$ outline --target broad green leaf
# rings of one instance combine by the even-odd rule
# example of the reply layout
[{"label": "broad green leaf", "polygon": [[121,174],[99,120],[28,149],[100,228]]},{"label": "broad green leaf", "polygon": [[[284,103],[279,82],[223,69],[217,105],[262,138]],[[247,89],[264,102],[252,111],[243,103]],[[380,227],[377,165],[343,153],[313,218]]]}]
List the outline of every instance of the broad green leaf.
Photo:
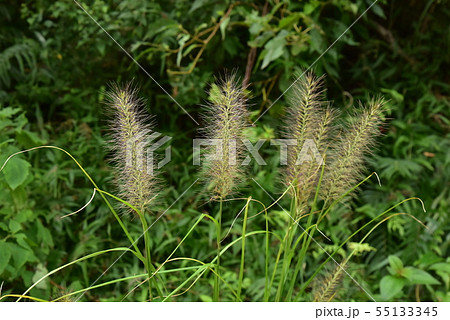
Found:
[{"label": "broad green leaf", "polygon": [[399,275],[403,277],[404,278],[410,279],[409,278],[411,277],[413,270],[412,272],[411,268],[407,267],[400,270],[400,274]]},{"label": "broad green leaf", "polygon": [[372,6],[372,10],[375,14],[384,19],[386,19],[386,17],[382,8],[377,4],[376,4]]},{"label": "broad green leaf", "polygon": [[445,284],[446,286],[446,288],[448,288],[450,283],[450,278],[449,274],[443,271],[436,271],[436,274],[441,277],[441,278]]},{"label": "broad green leaf", "polygon": [[213,301],[211,296],[205,295],[201,294],[203,295],[200,295],[200,299],[204,302],[211,302]]},{"label": "broad green leaf", "polygon": [[306,3],[304,7],[304,11],[303,11],[305,15],[309,15],[317,8],[318,4],[319,3]]},{"label": "broad green leaf", "polygon": [[16,207],[20,210],[26,207],[28,204],[27,205],[28,194],[25,190],[23,186],[19,186],[14,190],[12,190],[11,195]]},{"label": "broad green leaf", "polygon": [[11,257],[11,251],[9,246],[2,240],[0,240],[0,273],[1,275],[8,264]]},{"label": "broad green leaf", "polygon": [[265,46],[265,50],[263,50],[267,53],[265,54],[261,68],[262,69],[263,69],[268,66],[269,63],[275,60],[281,56],[284,52],[285,46],[286,41],[285,38],[288,33],[286,30],[282,30],[276,37],[267,42]]},{"label": "broad green leaf", "polygon": [[412,271],[408,279],[413,284],[427,284],[431,285],[436,284],[440,284],[440,282],[427,272],[423,270],[417,268],[411,267],[407,267]]},{"label": "broad green leaf", "polygon": [[402,261],[398,257],[394,255],[390,255],[388,258],[389,263],[392,269],[396,272],[402,271],[400,270],[403,269],[403,265]]},{"label": "broad green leaf", "polygon": [[22,130],[16,133],[16,140],[22,145],[26,147],[24,148],[29,148],[33,147],[37,145],[41,145],[45,144],[45,141],[39,138],[37,134],[33,132],[31,132],[27,130]]},{"label": "broad green leaf", "polygon": [[[36,282],[48,273],[48,271],[40,262],[37,266],[36,272],[34,274],[32,278],[32,282],[34,283]],[[43,281],[39,282],[36,286],[36,288],[43,289],[47,289],[47,279],[46,279]]]},{"label": "broad green leaf", "polygon": [[23,183],[26,179],[29,173],[29,168],[30,164],[25,160],[18,158],[12,158],[3,169],[6,181],[10,187],[14,190]]},{"label": "broad green leaf", "polygon": [[430,266],[430,269],[438,271],[446,272],[446,273],[450,274],[450,263],[443,262],[441,263],[437,263]]},{"label": "broad green leaf", "polygon": [[19,244],[22,248],[29,249],[31,252],[32,250],[31,246],[37,246],[37,244],[30,239],[23,233],[19,233],[14,235],[18,245]]},{"label": "broad green leaf", "polygon": [[21,110],[22,109],[18,108],[7,107],[0,110],[0,118],[9,118],[14,115],[21,111]]},{"label": "broad green leaf", "polygon": [[21,223],[31,220],[29,219],[33,219],[33,211],[28,209],[26,209],[21,211],[16,215],[14,220],[15,220],[20,223]]},{"label": "broad green leaf", "polygon": [[191,13],[196,10],[205,5],[208,4],[208,0],[195,0],[192,5],[189,11],[189,13]]},{"label": "broad green leaf", "polygon": [[383,277],[380,282],[380,291],[382,296],[384,300],[389,300],[399,293],[402,289],[405,283],[405,280],[397,277],[388,275]]},{"label": "broad green leaf", "polygon": [[37,233],[38,239],[42,241],[45,245],[52,246],[54,245],[53,241],[52,236],[49,230],[43,226],[41,222],[38,219],[37,223],[37,227],[38,231]]},{"label": "broad green leaf", "polygon": [[16,233],[18,231],[22,229],[22,228],[21,224],[16,221],[12,219],[9,222],[9,228],[12,233]]},{"label": "broad green leaf", "polygon": [[12,255],[14,263],[15,268],[18,269],[24,265],[28,260],[30,256],[30,252],[27,250],[15,244],[11,243],[9,243],[9,245]]},{"label": "broad green leaf", "polygon": [[280,20],[278,24],[278,29],[286,29],[290,28],[293,24],[297,23],[300,18],[303,15],[300,13],[293,13],[289,15]]}]

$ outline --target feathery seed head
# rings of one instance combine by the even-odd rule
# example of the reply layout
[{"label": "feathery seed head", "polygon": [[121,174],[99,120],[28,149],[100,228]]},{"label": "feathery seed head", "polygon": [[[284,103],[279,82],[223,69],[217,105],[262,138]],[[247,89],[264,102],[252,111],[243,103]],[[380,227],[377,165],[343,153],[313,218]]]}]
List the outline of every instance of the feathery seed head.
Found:
[{"label": "feathery seed head", "polygon": [[347,191],[361,178],[365,156],[371,153],[373,148],[376,144],[375,138],[381,134],[380,129],[383,123],[383,113],[386,102],[382,97],[374,98],[369,102],[367,108],[360,104],[361,108],[356,117],[350,121],[349,126],[339,137],[337,142],[332,151],[328,168],[324,179],[323,192],[324,199],[333,199]]},{"label": "feathery seed head", "polygon": [[314,302],[330,302],[333,300],[337,293],[341,284],[343,275],[342,269],[347,265],[344,263],[335,268],[333,272],[327,274],[321,281],[319,288],[316,289],[314,293]]},{"label": "feathery seed head", "polygon": [[142,213],[148,209],[148,207],[155,197],[155,189],[157,180],[153,173],[153,163],[148,161],[145,153],[150,141],[149,137],[152,131],[151,126],[148,122],[149,118],[144,112],[145,101],[137,97],[138,90],[131,82],[122,86],[115,84],[111,84],[111,89],[107,94],[107,105],[112,114],[112,118],[109,123],[110,135],[109,147],[113,154],[112,161],[116,170],[117,176],[116,182],[120,192],[120,197],[134,206]]},{"label": "feathery seed head", "polygon": [[206,107],[206,112],[205,119],[208,124],[204,131],[205,137],[215,142],[214,145],[208,147],[206,151],[207,157],[206,164],[202,173],[213,189],[214,197],[222,199],[232,193],[240,177],[242,177],[242,170],[239,165],[242,163],[242,154],[244,147],[242,140],[245,137],[243,132],[248,126],[247,98],[244,92],[245,88],[238,84],[238,79],[234,73],[225,77],[212,87],[210,94],[210,101]]},{"label": "feathery seed head", "polygon": [[296,141],[296,145],[288,150],[288,154],[287,165],[284,171],[284,183],[287,185],[293,184],[294,188],[292,195],[296,197],[297,201],[297,206],[300,210],[304,206],[314,189],[320,173],[321,162],[319,162],[312,156],[309,161],[302,161],[301,157],[307,155],[311,152],[316,152],[321,158],[324,156],[329,143],[334,121],[336,117],[336,111],[330,108],[330,103],[324,100],[323,77],[317,77],[311,72],[303,75],[294,85],[288,100],[289,105],[285,122],[284,137],[287,139],[292,139]]}]

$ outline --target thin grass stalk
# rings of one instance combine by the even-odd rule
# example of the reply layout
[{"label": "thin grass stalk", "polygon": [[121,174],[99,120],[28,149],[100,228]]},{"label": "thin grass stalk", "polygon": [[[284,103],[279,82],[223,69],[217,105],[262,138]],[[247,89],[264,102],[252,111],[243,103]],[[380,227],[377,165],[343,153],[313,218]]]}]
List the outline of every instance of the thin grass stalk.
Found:
[{"label": "thin grass stalk", "polygon": [[[283,245],[280,245],[279,248],[274,265],[274,269],[273,269],[268,291],[267,300],[264,301],[267,302],[269,301],[270,292],[271,287],[272,288],[275,278],[278,268],[278,264],[279,264],[281,257],[282,252],[283,254]],[[284,239],[280,242],[284,243]]]},{"label": "thin grass stalk", "polygon": [[278,287],[276,296],[274,301],[281,301],[281,297],[284,290],[284,285],[290,268],[291,258],[291,250],[290,248],[296,231],[295,220],[294,220],[297,215],[297,201],[294,195],[291,199],[290,213],[295,217],[290,217],[288,226],[288,230],[286,235],[284,245],[283,243],[284,250],[283,261],[280,281]]},{"label": "thin grass stalk", "polygon": [[0,297],[0,301],[5,298],[9,297],[13,297],[22,299],[27,299],[32,300],[38,302],[49,302],[49,301],[34,297],[30,296],[28,296],[17,294],[9,294],[1,296]]},{"label": "thin grass stalk", "polygon": [[[151,276],[146,279],[145,281],[149,281],[154,277],[161,273],[166,273],[166,271],[162,270],[161,270],[164,266],[165,264],[169,262],[171,258],[189,236],[198,224],[206,217],[213,221],[215,223],[218,221],[209,215],[205,214],[201,214],[199,217],[180,242],[179,242],[175,248],[162,264],[158,266],[158,268],[153,272]],[[142,282],[131,291],[122,299],[124,299],[133,291],[145,282]]]},{"label": "thin grass stalk", "polygon": [[[186,284],[199,273],[201,274],[198,276],[196,281],[209,269],[211,269],[215,274],[214,270],[209,267],[217,264],[216,262],[218,258],[219,257],[231,247],[242,239],[242,237],[239,237],[233,241],[223,248],[221,250],[220,255],[218,255],[208,264],[204,264],[203,266],[203,270],[200,269],[192,275],[185,281],[173,291],[168,294],[163,301],[163,302],[175,295],[175,293],[179,291]],[[245,236],[249,236],[262,233],[265,233],[265,231],[254,231],[249,233]],[[230,289],[235,296],[236,294],[232,288],[225,281],[222,277],[219,277]],[[201,263],[201,261],[195,260],[196,261]]]},{"label": "thin grass stalk", "polygon": [[[98,251],[82,257],[68,263],[53,270],[49,272],[43,276],[27,289],[22,295],[24,296],[29,292],[42,281],[47,278],[51,275],[69,266],[77,263],[97,256],[108,252],[119,251],[128,251],[132,252],[134,250],[127,248],[117,247],[119,248],[115,248]],[[17,301],[17,302],[21,300],[21,298],[20,297]]]},{"label": "thin grass stalk", "polygon": [[[292,278],[291,277],[291,282],[287,297],[288,302],[291,300],[296,281],[298,274],[301,272],[303,263],[312,238],[314,237],[315,228],[312,229],[311,234],[307,234],[308,230],[312,227],[312,222],[318,199],[321,185],[324,174],[325,168],[325,163],[321,167],[321,172],[318,183],[316,189],[314,199],[312,204],[305,231],[304,230],[305,236],[303,239],[303,243],[300,255],[298,259],[294,270],[294,274]],[[292,249],[295,250],[295,247]]]},{"label": "thin grass stalk", "polygon": [[243,229],[242,234],[241,259],[239,276],[237,294],[237,300],[242,300],[240,295],[241,295],[242,284],[243,280],[244,269],[245,257],[245,244],[246,236],[245,238],[246,233],[247,221],[249,205],[252,198],[250,195],[246,204],[244,214]]},{"label": "thin grass stalk", "polygon": [[[346,196],[352,192],[371,177],[375,174],[373,173],[367,177],[355,186],[343,194],[337,199],[328,207],[327,208],[327,203],[329,200],[328,198],[326,199],[325,200],[318,218],[316,224],[318,226],[322,220],[330,211],[334,206]],[[315,229],[313,229],[311,233],[311,236],[309,240],[311,239],[314,234]],[[313,278],[310,278],[310,280],[308,280],[308,283],[311,282]],[[306,246],[309,247],[310,240]],[[329,258],[330,260],[332,256],[327,259],[328,262]],[[303,286],[303,290],[307,287]]]},{"label": "thin grass stalk", "polygon": [[[278,265],[281,258],[281,253],[282,255],[284,247],[282,244],[284,243],[285,239],[286,238],[282,239],[279,239],[281,244],[279,247],[271,277],[270,276],[270,281],[268,285],[266,283],[266,292],[264,300],[266,302],[268,302],[270,297],[271,289],[273,285],[277,271],[278,271]],[[268,207],[267,206],[266,210],[270,208],[275,205],[278,201],[282,199],[292,187],[292,183],[289,186],[277,200]],[[267,257],[269,256],[268,252],[269,240],[267,233],[266,235],[267,248],[266,249]],[[268,232],[268,222],[267,221],[266,223],[267,232]],[[268,269],[268,263],[266,260],[267,266]],[[266,215],[267,217],[267,212],[266,211]],[[292,202],[291,203],[292,206]]]},{"label": "thin grass stalk", "polygon": [[317,224],[318,226],[323,219],[323,218],[327,216],[327,215],[335,205],[336,205],[343,199],[348,195],[350,194],[360,186],[374,175],[379,176],[374,172],[368,176],[353,187],[352,188],[348,190],[339,197],[332,202],[329,207],[326,207],[327,202],[331,200],[329,199],[325,199],[325,202],[321,213],[318,219]]},{"label": "thin grass stalk", "polygon": [[[165,301],[172,296],[181,289],[184,285],[190,281],[190,279],[197,275],[198,273],[202,272],[200,276],[204,273],[209,269],[209,266],[213,266],[216,262],[219,256],[224,254],[228,249],[241,240],[242,240],[242,237],[239,237],[231,242],[221,249],[220,255],[217,255],[210,263],[203,266],[203,270],[198,270],[179,286],[173,291],[169,293],[163,301],[164,302]],[[258,234],[265,233],[267,233],[265,231],[253,231],[246,234],[246,238],[247,237]]]},{"label": "thin grass stalk", "polygon": [[[156,270],[151,262],[150,247],[150,242],[148,232],[148,225],[142,213],[138,209],[128,202],[113,195],[105,191],[97,189],[98,193],[105,194],[119,201],[137,213],[140,219],[143,230],[145,246],[145,251],[146,257],[142,256],[142,253],[140,259],[144,264],[144,266],[149,274],[149,276]],[[160,291],[158,286],[156,286],[157,290],[159,295],[163,294]],[[136,246],[137,241],[133,242],[133,246]]]},{"label": "thin grass stalk", "polygon": [[[213,264],[209,263],[210,264],[206,264],[199,260],[190,258],[176,258],[172,260],[189,260],[197,262],[202,264],[203,265],[198,268],[200,272],[201,271],[200,275],[195,279],[185,291],[179,294],[174,294],[177,292],[195,276],[196,276],[196,273],[192,275],[189,279],[184,282],[173,291],[167,296],[165,296],[163,302],[167,301],[170,297],[180,296],[190,290],[201,277],[207,270],[211,270],[214,274],[215,272],[213,267]],[[236,296],[236,293],[230,285],[221,277],[220,276],[220,280],[229,288],[232,293]]]},{"label": "thin grass stalk", "polygon": [[[92,290],[109,285],[124,281],[136,279],[146,277],[148,273],[142,273],[144,274],[135,275],[127,277],[116,279],[99,284],[91,287],[85,288],[72,292],[69,293],[59,297],[51,301],[52,302],[56,302],[77,294]],[[193,267],[174,268],[176,269],[164,270],[160,271],[159,273],[163,274],[184,271],[191,270],[200,268],[200,266],[191,266]]]},{"label": "thin grass stalk", "polygon": [[108,194],[108,195],[118,199],[118,198],[100,189],[95,182],[91,177],[76,159],[75,157],[71,155],[68,151],[59,147],[53,146],[38,146],[12,154],[5,162],[2,167],[3,168],[10,159],[16,155],[27,152],[40,149],[53,149],[61,151],[70,157],[76,164],[92,184],[97,191],[98,191],[110,210],[113,214],[116,219],[129,240],[132,246],[134,247],[136,255],[141,261],[144,261],[144,258],[142,254],[136,244],[136,242],[131,236],[126,227],[123,223],[119,216],[105,196],[104,194]]},{"label": "thin grass stalk", "polygon": [[[205,271],[208,270],[213,271],[211,272],[215,273],[215,271],[211,264],[206,264],[199,260],[191,258],[175,258],[171,260],[185,260],[197,262],[201,264],[202,264],[202,266],[206,267]],[[203,271],[200,276],[198,276],[196,280],[192,283],[190,285],[185,291],[181,293],[176,295],[171,295],[174,296],[178,296],[183,294],[190,290],[200,278],[203,275],[204,271]],[[222,282],[228,287],[234,296],[236,296],[236,292],[235,292],[230,284],[228,284],[223,277],[219,277],[221,281]],[[239,302],[241,302],[240,299]]]},{"label": "thin grass stalk", "polygon": [[200,274],[199,278],[200,277],[201,277],[206,270],[208,270],[207,265],[204,265],[196,271],[187,279],[181,284],[166,296],[165,297],[162,301],[163,302],[165,302],[173,296],[185,286],[190,280],[194,278],[198,275]]},{"label": "thin grass stalk", "polygon": [[[151,277],[154,271],[156,271],[156,270],[153,265],[151,259],[151,255],[150,240],[148,232],[148,225],[146,220],[143,214],[139,214],[139,218],[140,218],[144,234],[145,252],[146,256],[146,260],[145,267],[146,267],[149,278]],[[152,292],[153,284],[154,284],[159,295],[162,296],[162,292],[159,287],[155,279],[151,278],[148,282],[149,288],[149,296],[152,301],[153,299]]]},{"label": "thin grass stalk", "polygon": [[[278,269],[279,261],[280,263],[282,253],[285,251],[285,247],[283,244],[286,242],[287,234],[286,234],[283,239],[279,239],[281,244],[279,247],[278,251],[274,265],[274,270],[273,268],[271,279],[270,277],[270,282],[268,286],[268,292],[264,301],[267,302],[269,301],[270,293],[270,289],[272,288]],[[294,249],[298,244],[299,240],[301,240],[303,234],[302,234],[297,241],[296,246],[295,244]]]},{"label": "thin grass stalk", "polygon": [[267,209],[265,207],[265,225],[266,229],[265,250],[265,284],[264,297],[264,301],[268,301],[270,294],[269,277],[269,264],[270,252],[269,248],[270,242],[269,244],[270,239],[269,234],[269,225]]},{"label": "thin grass stalk", "polygon": [[214,293],[213,300],[217,302],[220,298],[220,280],[219,282],[220,274],[220,261],[221,239],[221,222],[222,218],[223,202],[221,197],[219,200],[219,212],[218,214],[216,235],[217,241],[217,257],[216,270],[216,274],[214,286]]},{"label": "thin grass stalk", "polygon": [[[115,84],[111,84],[111,91],[107,93],[107,98],[108,109],[113,115],[110,121],[110,143],[109,147],[113,153],[112,159],[117,176],[116,183],[120,193],[120,197],[125,199],[136,208],[127,207],[127,212],[137,214],[141,222],[144,235],[146,261],[144,264],[150,277],[155,269],[152,264],[150,249],[150,239],[147,231],[148,225],[144,214],[149,212],[155,198],[158,180],[153,169],[154,164],[147,161],[147,149],[151,140],[152,126],[148,123],[149,117],[144,111],[144,101],[137,96],[138,89],[130,82],[122,87]],[[162,292],[153,278],[148,282],[150,301],[153,297],[152,288],[154,283],[160,297]]]}]

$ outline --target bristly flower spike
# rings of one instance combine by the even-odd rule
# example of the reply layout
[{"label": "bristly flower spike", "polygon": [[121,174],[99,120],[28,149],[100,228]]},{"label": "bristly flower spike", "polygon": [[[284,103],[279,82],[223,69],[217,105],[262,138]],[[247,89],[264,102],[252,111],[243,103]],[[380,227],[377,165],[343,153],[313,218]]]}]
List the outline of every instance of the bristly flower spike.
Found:
[{"label": "bristly flower spike", "polygon": [[[333,129],[333,123],[336,117],[336,111],[330,108],[329,102],[324,100],[323,77],[316,77],[313,72],[305,73],[294,85],[288,98],[288,102],[287,115],[284,124],[284,138],[294,140],[296,145],[288,149],[288,153],[287,164],[284,171],[284,182],[286,186],[293,186],[292,196],[296,197],[297,205],[297,215],[301,214],[315,188],[321,171],[320,169],[323,164],[323,158],[330,142],[331,136]],[[308,160],[303,159],[304,156],[309,156]],[[315,157],[310,154],[316,152]]]},{"label": "bristly flower spike", "polygon": [[242,170],[240,166],[242,162],[242,155],[244,148],[243,140],[245,137],[244,131],[248,126],[248,121],[247,98],[244,90],[246,89],[238,83],[239,81],[234,73],[226,76],[211,88],[209,99],[210,101],[206,107],[206,111],[205,120],[208,125],[204,130],[204,136],[215,143],[208,148],[206,152],[209,156],[204,169],[203,175],[213,190],[213,197],[223,199],[233,192],[238,182],[242,176]]},{"label": "bristly flower spike", "polygon": [[386,103],[383,98],[380,97],[371,99],[366,108],[360,104],[361,111],[358,112],[357,116],[350,121],[349,127],[340,136],[331,153],[330,160],[324,180],[323,191],[323,198],[330,200],[336,199],[340,195],[345,193],[361,179],[365,157],[372,152],[373,147],[376,145],[376,137],[381,134],[380,128],[383,124],[383,113]]},{"label": "bristly flower spike", "polygon": [[157,181],[153,168],[154,163],[147,161],[146,150],[150,141],[150,136],[152,132],[152,126],[149,122],[150,118],[144,111],[145,101],[137,96],[138,90],[131,81],[123,86],[116,84],[112,84],[109,92],[107,92],[107,105],[112,114],[112,118],[109,122],[110,136],[109,146],[113,154],[112,159],[117,176],[116,183],[120,192],[119,196],[138,209],[142,214],[149,211],[149,206],[155,198]]}]

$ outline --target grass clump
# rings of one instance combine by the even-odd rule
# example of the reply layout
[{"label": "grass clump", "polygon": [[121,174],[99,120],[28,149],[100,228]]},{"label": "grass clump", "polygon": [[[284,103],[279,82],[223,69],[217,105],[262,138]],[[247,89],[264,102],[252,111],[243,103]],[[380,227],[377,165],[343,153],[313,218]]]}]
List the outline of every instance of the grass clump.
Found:
[{"label": "grass clump", "polygon": [[[89,286],[64,295],[53,300],[60,300],[98,288],[124,281],[144,278],[124,296],[124,300],[143,284],[148,284],[148,290],[144,291],[145,299],[151,301],[168,301],[190,290],[206,272],[212,271],[212,301],[229,300],[230,293],[235,301],[246,301],[248,295],[245,275],[252,274],[254,264],[249,262],[247,245],[261,242],[256,236],[265,236],[264,278],[260,282],[260,299],[267,301],[299,301],[308,297],[315,301],[330,301],[334,298],[352,256],[364,247],[364,241],[380,224],[399,214],[388,215],[399,203],[375,217],[328,252],[314,236],[325,223],[325,219],[337,204],[373,175],[361,181],[365,158],[371,152],[383,122],[384,100],[380,98],[372,99],[343,127],[337,125],[339,114],[324,97],[323,78],[308,73],[293,85],[284,126],[284,137],[290,141],[285,166],[282,171],[285,189],[282,196],[267,207],[251,194],[247,198],[229,199],[245,176],[242,166],[245,146],[245,130],[248,126],[247,97],[235,74],[226,76],[212,87],[207,108],[205,138],[213,142],[207,148],[206,164],[202,172],[208,184],[208,196],[219,204],[215,214],[201,213],[184,237],[178,239],[174,249],[163,263],[153,263],[152,258],[152,242],[149,235],[149,221],[153,217],[144,213],[152,212],[158,180],[155,176],[153,158],[146,157],[154,131],[149,118],[143,110],[144,101],[137,96],[138,90],[130,83],[123,85],[113,85],[107,94],[108,109],[112,116],[109,125],[110,137],[109,141],[113,165],[116,172],[119,197],[101,190],[75,158],[68,152],[58,147],[40,146],[23,152],[41,148],[52,148],[62,151],[72,158],[94,186],[94,197],[97,192],[102,196],[131,243],[129,247],[118,247],[98,251],[81,257],[47,273],[21,295],[11,295],[19,298],[36,299],[26,294],[49,276],[65,268],[100,255],[113,252],[132,253],[144,266],[146,273],[133,275],[97,284],[98,279]],[[175,253],[202,222],[209,222],[210,237],[215,226],[216,246],[210,262],[205,262],[196,257],[174,257]],[[237,230],[231,222],[229,239],[222,237],[223,202],[246,200],[245,206],[237,213],[235,220],[243,213],[242,229]],[[140,218],[142,230],[141,235],[135,239],[105,197],[112,197]],[[290,217],[278,230],[274,226],[275,218],[268,210],[280,201],[288,193],[291,199],[290,211],[283,209]],[[340,264],[333,256],[350,240],[375,221],[377,222]],[[330,259],[337,264],[336,268],[319,282],[318,289],[310,296],[305,291]],[[223,266],[223,255],[240,242],[240,262],[237,274],[228,267],[237,260],[231,259]],[[328,256],[323,263],[313,265],[310,254],[313,242]],[[180,273],[186,275],[191,272],[180,284],[166,285],[167,276]],[[253,203],[264,207],[259,213],[252,214]],[[265,221],[250,223],[263,211]],[[179,263],[178,267],[168,268],[170,263]],[[142,236],[144,241],[143,251],[139,241]],[[205,257],[211,257],[211,252],[204,251]]]}]

